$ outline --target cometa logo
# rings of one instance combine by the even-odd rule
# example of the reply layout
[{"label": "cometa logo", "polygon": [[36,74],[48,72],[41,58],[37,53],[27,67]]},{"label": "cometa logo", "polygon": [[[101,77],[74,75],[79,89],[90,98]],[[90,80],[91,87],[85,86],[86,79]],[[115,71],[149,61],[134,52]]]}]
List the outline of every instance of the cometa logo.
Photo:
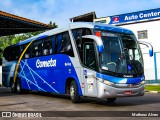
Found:
[{"label": "cometa logo", "polygon": [[52,60],[52,57],[50,60],[46,61],[40,61],[38,58],[36,62],[36,67],[38,68],[51,67],[55,67],[56,65],[56,60]]}]

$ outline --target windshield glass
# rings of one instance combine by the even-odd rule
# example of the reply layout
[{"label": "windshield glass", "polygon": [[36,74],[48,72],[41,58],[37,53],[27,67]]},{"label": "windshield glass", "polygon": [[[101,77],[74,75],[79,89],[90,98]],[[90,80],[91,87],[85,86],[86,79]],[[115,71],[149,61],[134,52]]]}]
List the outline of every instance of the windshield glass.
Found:
[{"label": "windshield glass", "polygon": [[104,47],[104,51],[100,55],[100,61],[101,69],[119,74],[127,74],[131,75],[136,74],[143,74],[143,61],[142,57],[141,52],[134,36],[135,35],[127,35],[123,34],[111,33],[105,31],[101,31],[101,36],[103,43]]},{"label": "windshield glass", "polygon": [[123,43],[124,49],[124,51],[128,67],[128,71],[126,71],[130,74],[135,74],[133,73],[142,74],[143,72],[143,60],[140,48],[138,44],[135,39],[137,39],[133,36],[135,35],[126,35],[122,34],[124,35],[120,35]]},{"label": "windshield glass", "polygon": [[120,53],[121,55],[121,49],[122,51],[120,41],[118,35],[111,33],[101,32],[102,36],[102,38],[101,36],[103,42],[104,48],[104,50],[102,54],[100,59],[101,63],[101,67],[102,69],[114,72],[116,72],[117,63],[119,58]]}]

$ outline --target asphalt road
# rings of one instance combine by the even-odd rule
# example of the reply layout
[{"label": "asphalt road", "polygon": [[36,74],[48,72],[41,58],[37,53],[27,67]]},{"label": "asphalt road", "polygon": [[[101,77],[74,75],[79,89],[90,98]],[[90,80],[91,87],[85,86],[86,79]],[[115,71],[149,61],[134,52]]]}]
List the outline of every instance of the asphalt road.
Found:
[{"label": "asphalt road", "polygon": [[[51,111],[46,113],[47,116],[49,114],[48,119],[52,118],[50,117],[49,116],[54,116],[52,117],[59,120],[64,119],[71,119],[69,120],[76,119],[72,117],[65,117],[65,114],[69,114],[67,112],[68,110],[72,114],[76,114],[75,117],[79,120],[85,119],[90,120],[104,119],[104,120],[108,118],[113,119],[117,118],[118,119],[123,119],[121,120],[127,119],[124,114],[125,113],[131,114],[127,111],[135,111],[137,116],[139,114],[137,113],[144,114],[144,111],[148,111],[152,112],[152,110],[154,115],[158,114],[158,117],[139,117],[142,119],[156,119],[158,120],[160,117],[160,94],[148,93],[141,97],[135,97],[119,98],[114,102],[116,103],[110,103],[103,99],[87,98],[83,98],[81,102],[77,104],[74,104],[70,101],[69,96],[65,95],[56,95],[45,93],[29,92],[31,93],[19,95],[20,94],[14,94],[10,92],[10,89],[2,87],[0,87],[0,110],[1,112],[6,111],[19,111],[23,112],[28,111],[34,111],[38,112],[38,111],[42,112],[47,111]],[[105,117],[105,115],[107,116],[107,112],[111,112],[112,110],[114,114],[115,112],[113,111],[117,111],[115,115],[116,117]],[[130,116],[132,120],[133,119],[137,119],[137,117]],[[102,116],[104,117],[100,117],[100,110],[101,112],[102,110]],[[66,111],[66,113],[60,114],[63,113],[59,111]],[[86,117],[82,117],[84,116],[87,114],[91,114]],[[76,111],[82,111],[80,112],[73,113]],[[41,119],[42,119],[45,113],[41,114],[43,115]],[[39,117],[35,119],[39,120]],[[55,111],[59,113],[52,112]],[[93,112],[88,112],[86,111],[91,111]],[[59,115],[57,116],[56,115],[57,113]],[[14,119],[18,119],[16,118],[11,118]],[[108,113],[111,114],[113,113]]]}]

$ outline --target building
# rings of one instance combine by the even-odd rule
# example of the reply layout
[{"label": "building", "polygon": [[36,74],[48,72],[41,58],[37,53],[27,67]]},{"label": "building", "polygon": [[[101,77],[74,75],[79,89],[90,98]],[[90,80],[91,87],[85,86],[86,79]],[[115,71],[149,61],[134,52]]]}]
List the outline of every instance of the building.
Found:
[{"label": "building", "polygon": [[93,10],[93,12],[91,12],[81,15],[71,18],[70,19],[71,22],[93,22],[93,19],[94,21],[97,17],[96,18],[96,14]]},{"label": "building", "polygon": [[40,31],[43,30],[52,29],[49,25],[36,21],[25,18],[12,14],[2,11],[0,11],[0,36],[5,36],[15,34],[30,32]]},{"label": "building", "polygon": [[[12,14],[2,11],[0,11],[0,37],[2,36],[6,36],[16,34],[23,33],[32,32],[51,29],[53,28],[48,25],[37,21],[36,21],[25,18]],[[0,86],[2,83],[2,68],[1,66],[2,60],[0,57]],[[0,52],[2,52],[1,49]]]},{"label": "building", "polygon": [[151,58],[149,57],[147,49],[143,46],[141,46],[143,54],[145,71],[146,79],[149,80],[153,80],[148,82],[159,82],[160,80],[160,62],[158,62],[160,59],[160,19],[160,8],[156,8],[158,9],[154,9],[136,12],[123,14],[117,15],[94,19],[94,22],[98,22],[108,24],[110,24],[126,28],[132,30],[136,36],[139,41],[144,41],[148,42],[152,44],[154,49],[154,57]]}]

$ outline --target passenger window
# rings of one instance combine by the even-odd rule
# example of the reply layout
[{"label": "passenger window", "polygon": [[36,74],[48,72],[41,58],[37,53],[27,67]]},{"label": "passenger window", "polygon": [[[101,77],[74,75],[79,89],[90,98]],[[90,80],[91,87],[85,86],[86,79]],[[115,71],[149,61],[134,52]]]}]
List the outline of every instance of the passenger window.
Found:
[{"label": "passenger window", "polygon": [[76,41],[82,37],[82,36],[87,35],[91,35],[91,30],[87,28],[78,28],[80,29],[76,29],[72,30],[72,32]]},{"label": "passenger window", "polygon": [[42,55],[42,42],[44,41],[40,40],[36,40],[38,41],[34,41],[32,45],[32,57],[37,57]]},{"label": "passenger window", "polygon": [[83,47],[84,51],[83,49],[84,53],[84,55],[83,53],[84,57],[83,64],[87,67],[88,67],[94,70],[96,69],[96,61],[95,57],[96,59],[94,48],[94,44],[91,42],[87,43],[84,43],[84,49]]},{"label": "passenger window", "polygon": [[[31,55],[30,51],[31,47],[29,47],[25,52],[23,56],[23,59],[26,59],[31,57],[30,53]],[[21,45],[20,48],[20,54],[22,54],[22,53],[27,46],[29,44],[23,44],[25,45]]]},{"label": "passenger window", "polygon": [[57,43],[57,48],[56,49],[57,53],[61,53],[60,52],[62,48],[61,44],[62,42],[62,34],[58,34],[56,37]]},{"label": "passenger window", "polygon": [[75,41],[77,38],[77,29],[75,29],[73,30],[72,31]]},{"label": "passenger window", "polygon": [[77,29],[77,38],[74,40],[78,41],[76,40],[82,37],[82,29]]},{"label": "passenger window", "polygon": [[62,43],[62,47],[61,52],[66,52],[70,50],[71,48],[71,44],[69,34],[70,33],[66,32],[64,34],[63,32]]},{"label": "passenger window", "polygon": [[54,49],[52,47],[52,37],[49,37],[44,40],[43,49],[43,55],[49,55],[53,53],[54,53]]},{"label": "passenger window", "polygon": [[12,55],[11,51],[11,47],[7,47],[6,49],[5,47],[4,54],[3,55],[6,60],[11,61],[11,53]]},{"label": "passenger window", "polygon": [[8,60],[11,61],[18,60],[19,56],[19,46],[15,46],[17,47],[11,47],[8,49],[6,54],[8,54],[7,57],[8,55]]},{"label": "passenger window", "polygon": [[68,32],[64,32],[66,33],[63,33],[61,38],[62,38],[61,40],[59,36],[58,39],[58,53],[60,53],[68,55],[72,57],[74,57],[74,55],[71,43],[70,37]]},{"label": "passenger window", "polygon": [[81,62],[83,62],[83,56],[84,58],[83,54],[83,50],[82,46],[83,48],[82,43],[82,38],[80,38],[84,35],[91,35],[91,30],[87,28],[82,28],[80,29],[76,29],[72,30],[73,34],[75,38],[78,51],[80,59],[81,59]]},{"label": "passenger window", "polygon": [[19,58],[19,46],[15,46],[17,47],[13,47],[12,56],[13,61],[14,60],[18,60]]},{"label": "passenger window", "polygon": [[82,31],[82,36],[87,35],[91,35],[91,33],[90,29],[84,28]]}]

